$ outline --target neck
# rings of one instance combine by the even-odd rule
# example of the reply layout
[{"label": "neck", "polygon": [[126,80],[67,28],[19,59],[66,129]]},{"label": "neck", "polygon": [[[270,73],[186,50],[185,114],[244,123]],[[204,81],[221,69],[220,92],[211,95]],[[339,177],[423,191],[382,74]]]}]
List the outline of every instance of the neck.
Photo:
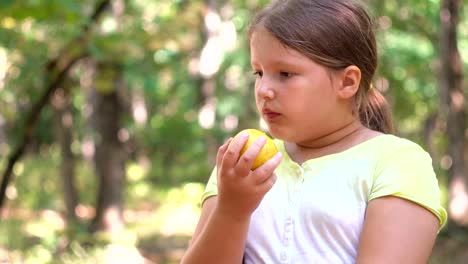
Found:
[{"label": "neck", "polygon": [[298,142],[296,144],[298,148],[311,149],[321,149],[329,147],[338,144],[338,143],[347,141],[348,139],[352,139],[353,135],[357,134],[360,130],[365,128],[358,119],[354,119],[344,125],[345,126],[340,127],[329,133],[314,139]]}]

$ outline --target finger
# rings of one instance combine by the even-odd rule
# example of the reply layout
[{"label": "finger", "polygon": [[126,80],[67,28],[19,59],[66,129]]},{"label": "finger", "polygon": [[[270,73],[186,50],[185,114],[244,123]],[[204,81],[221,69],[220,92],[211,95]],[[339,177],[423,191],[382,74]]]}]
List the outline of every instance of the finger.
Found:
[{"label": "finger", "polygon": [[228,147],[224,155],[222,162],[222,166],[224,166],[230,168],[234,167],[239,158],[241,149],[242,149],[244,145],[247,141],[249,136],[248,133],[243,132],[243,133],[234,139],[232,141],[228,146]]},{"label": "finger", "polygon": [[256,169],[252,175],[253,179],[254,180],[256,184],[260,185],[266,181],[270,178],[274,171],[280,163],[282,159],[282,155],[279,151],[278,153],[262,165]]},{"label": "finger", "polygon": [[257,192],[261,193],[265,193],[269,191],[274,185],[277,179],[277,178],[276,174],[272,173],[270,178],[269,176],[266,180],[260,184],[256,186],[257,190]]},{"label": "finger", "polygon": [[253,164],[259,153],[265,144],[266,142],[266,138],[262,136],[262,137],[258,138],[241,156],[238,161],[236,165],[236,171],[240,172],[241,173],[245,173],[249,171],[252,167]]},{"label": "finger", "polygon": [[225,153],[228,148],[229,144],[232,140],[232,137],[225,142],[225,143],[219,147],[217,154],[216,160],[216,164],[218,167],[221,166],[221,163]]}]

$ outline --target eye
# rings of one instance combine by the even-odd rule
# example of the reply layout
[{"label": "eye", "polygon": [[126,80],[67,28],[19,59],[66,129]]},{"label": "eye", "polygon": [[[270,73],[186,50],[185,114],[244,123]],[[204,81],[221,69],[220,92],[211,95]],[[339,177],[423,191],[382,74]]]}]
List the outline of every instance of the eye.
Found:
[{"label": "eye", "polygon": [[293,76],[293,74],[289,72],[281,71],[280,74],[281,77],[285,78],[289,78]]},{"label": "eye", "polygon": [[255,71],[252,73],[256,76],[261,77],[263,76],[263,72],[259,71]]}]

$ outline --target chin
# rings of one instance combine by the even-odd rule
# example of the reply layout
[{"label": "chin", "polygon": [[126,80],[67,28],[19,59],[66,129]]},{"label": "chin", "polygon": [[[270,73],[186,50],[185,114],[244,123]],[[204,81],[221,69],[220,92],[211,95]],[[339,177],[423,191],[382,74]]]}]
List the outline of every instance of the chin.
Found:
[{"label": "chin", "polygon": [[277,127],[269,125],[268,126],[268,131],[270,135],[274,138],[279,139],[285,141],[290,141],[291,137],[292,139],[291,135],[289,135],[288,131],[286,131]]}]

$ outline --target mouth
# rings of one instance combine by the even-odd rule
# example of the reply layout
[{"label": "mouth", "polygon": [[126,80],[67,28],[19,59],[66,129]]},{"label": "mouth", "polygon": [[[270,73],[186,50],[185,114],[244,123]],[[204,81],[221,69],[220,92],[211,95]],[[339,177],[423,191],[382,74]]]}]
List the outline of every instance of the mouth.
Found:
[{"label": "mouth", "polygon": [[262,109],[262,114],[266,120],[271,121],[279,117],[281,114],[270,109],[265,107],[265,108]]}]

